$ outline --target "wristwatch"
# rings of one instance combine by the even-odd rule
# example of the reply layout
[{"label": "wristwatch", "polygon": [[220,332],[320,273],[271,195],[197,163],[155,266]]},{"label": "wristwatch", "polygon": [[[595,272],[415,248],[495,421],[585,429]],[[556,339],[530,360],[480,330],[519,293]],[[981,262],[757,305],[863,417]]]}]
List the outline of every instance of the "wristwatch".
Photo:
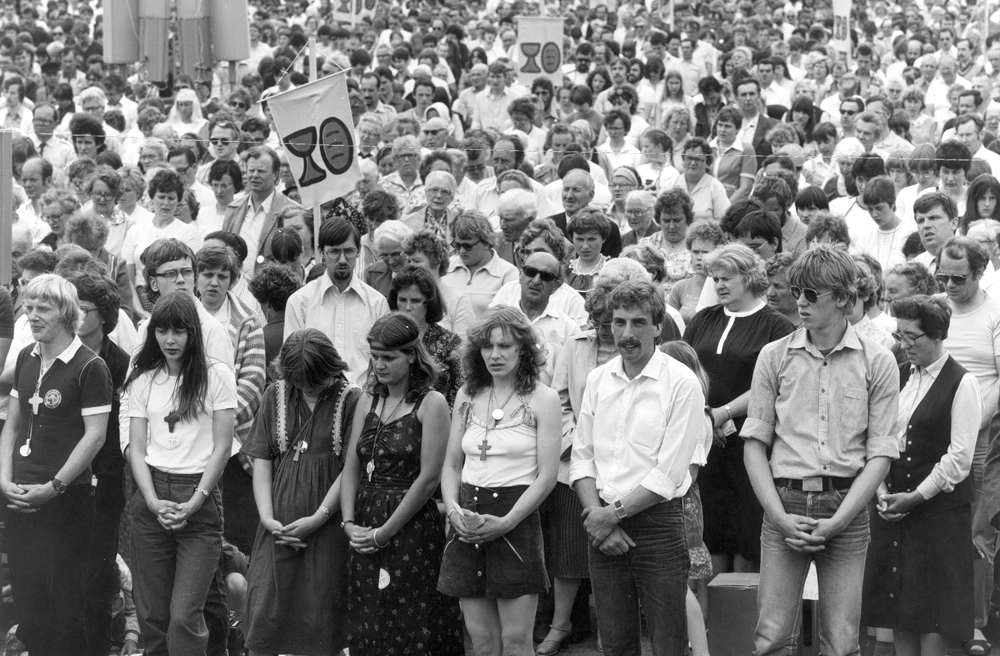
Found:
[{"label": "wristwatch", "polygon": [[58,478],[54,477],[50,481],[57,495],[63,495],[67,490],[67,486],[61,481]]},{"label": "wristwatch", "polygon": [[619,520],[625,519],[628,515],[627,510],[620,500],[618,500],[613,503],[616,515]]}]

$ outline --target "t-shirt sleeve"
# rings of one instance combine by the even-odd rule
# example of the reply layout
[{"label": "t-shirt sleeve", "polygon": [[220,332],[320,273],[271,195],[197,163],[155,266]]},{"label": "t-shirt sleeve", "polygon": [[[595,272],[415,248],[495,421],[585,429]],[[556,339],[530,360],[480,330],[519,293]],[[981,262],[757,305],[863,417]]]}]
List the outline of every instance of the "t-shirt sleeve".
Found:
[{"label": "t-shirt sleeve", "polygon": [[132,418],[145,418],[147,415],[146,407],[148,403],[150,391],[151,376],[148,372],[141,375],[131,382],[127,389],[128,396],[127,417]]},{"label": "t-shirt sleeve", "polygon": [[112,397],[114,392],[112,378],[106,363],[100,357],[96,357],[84,366],[80,376],[81,396],[81,415],[87,416],[110,413],[112,404]]},{"label": "t-shirt sleeve", "polygon": [[14,326],[15,320],[11,295],[7,289],[0,287],[0,339],[13,339],[14,335]]},{"label": "t-shirt sleeve", "polygon": [[211,411],[231,409],[237,409],[237,399],[235,373],[223,363],[214,363],[210,369],[208,399],[205,410]]},{"label": "t-shirt sleeve", "polygon": [[30,347],[24,347],[17,356],[14,372],[13,386],[10,392],[10,396],[15,399],[19,399],[19,395],[18,386],[24,361],[30,351]]}]

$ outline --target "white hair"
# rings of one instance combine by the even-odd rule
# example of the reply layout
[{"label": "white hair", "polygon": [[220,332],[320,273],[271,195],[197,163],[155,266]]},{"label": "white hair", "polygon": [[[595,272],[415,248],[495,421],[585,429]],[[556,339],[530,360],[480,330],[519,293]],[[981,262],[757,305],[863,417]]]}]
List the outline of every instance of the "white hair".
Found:
[{"label": "white hair", "polygon": [[537,216],[537,211],[538,201],[535,193],[521,188],[515,188],[506,191],[500,196],[498,209],[498,213],[501,211],[507,211],[516,212],[523,215]]},{"label": "white hair", "polygon": [[402,243],[404,239],[413,233],[413,230],[403,222],[398,220],[389,220],[384,222],[375,229],[373,242],[378,250],[383,239],[390,239]]}]

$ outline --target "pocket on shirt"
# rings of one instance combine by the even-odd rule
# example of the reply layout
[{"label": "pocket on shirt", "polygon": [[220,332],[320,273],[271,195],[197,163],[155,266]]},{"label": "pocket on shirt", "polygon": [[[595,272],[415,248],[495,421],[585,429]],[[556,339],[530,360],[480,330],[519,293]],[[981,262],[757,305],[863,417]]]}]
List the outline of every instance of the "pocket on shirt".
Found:
[{"label": "pocket on shirt", "polygon": [[843,393],[840,414],[842,427],[849,431],[858,432],[867,428],[868,420],[868,392],[865,388],[846,387]]},{"label": "pocket on shirt", "polygon": [[657,449],[661,443],[666,421],[665,417],[665,413],[662,409],[658,408],[649,412],[644,408],[640,416],[636,417],[633,427],[632,441],[637,445],[646,449]]}]

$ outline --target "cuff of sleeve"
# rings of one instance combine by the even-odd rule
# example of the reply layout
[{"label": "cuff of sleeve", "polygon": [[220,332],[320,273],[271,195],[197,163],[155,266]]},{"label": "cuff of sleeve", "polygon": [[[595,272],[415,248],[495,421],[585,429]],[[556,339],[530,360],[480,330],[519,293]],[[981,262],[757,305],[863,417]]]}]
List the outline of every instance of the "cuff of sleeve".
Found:
[{"label": "cuff of sleeve", "polygon": [[897,439],[892,436],[881,436],[877,437],[869,437],[866,442],[866,458],[870,460],[876,457],[887,457],[893,460],[899,459],[899,447]]},{"label": "cuff of sleeve", "polygon": [[707,465],[707,454],[705,449],[700,443],[695,449],[692,460],[692,465],[698,465],[699,467],[703,467]]},{"label": "cuff of sleeve", "polygon": [[130,630],[125,632],[124,636],[124,640],[132,640],[138,643],[139,641],[139,632]]},{"label": "cuff of sleeve", "polygon": [[937,484],[932,481],[930,477],[926,477],[918,486],[916,491],[922,496],[925,501],[932,498],[942,491]]},{"label": "cuff of sleeve", "polygon": [[111,405],[107,405],[105,406],[101,406],[86,408],[81,409],[81,416],[89,416],[110,413],[111,409]]},{"label": "cuff of sleeve", "polygon": [[758,419],[748,417],[744,423],[740,433],[741,437],[745,439],[754,439],[762,442],[769,447],[772,444],[774,435],[774,425]]},{"label": "cuff of sleeve", "polygon": [[667,475],[656,469],[652,469],[640,482],[640,486],[662,497],[666,500],[670,500],[678,496],[678,485],[674,484]]},{"label": "cuff of sleeve", "polygon": [[569,478],[571,487],[579,480],[586,478],[592,478],[597,479],[597,475],[596,466],[592,460],[576,462],[571,464],[569,471]]},{"label": "cuff of sleeve", "polygon": [[19,399],[19,394],[16,388],[12,388],[9,394],[10,397],[15,399]]}]

